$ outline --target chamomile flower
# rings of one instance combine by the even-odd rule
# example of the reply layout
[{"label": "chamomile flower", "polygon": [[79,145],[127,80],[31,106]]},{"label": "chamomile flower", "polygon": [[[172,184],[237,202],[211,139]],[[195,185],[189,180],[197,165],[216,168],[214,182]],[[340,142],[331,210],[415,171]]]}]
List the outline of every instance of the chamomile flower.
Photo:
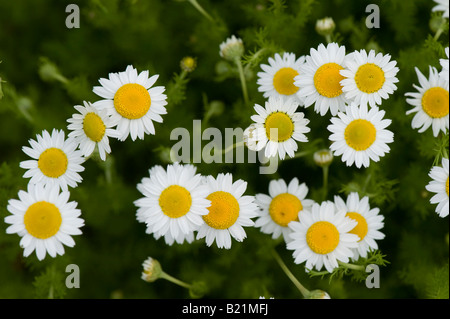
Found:
[{"label": "chamomile flower", "polygon": [[176,163],[172,165],[168,165],[166,170],[162,167],[158,165],[149,170],[149,177],[145,177],[136,187],[144,196],[133,203],[138,207],[137,216],[137,220],[145,223],[147,227],[146,232],[153,235],[157,239],[163,236],[167,244],[172,245],[174,241],[181,243],[185,240],[191,243],[194,237],[192,233],[200,227],[204,223],[202,217],[207,214],[210,201],[206,199],[208,189],[201,184],[202,178],[200,174],[196,174],[196,167],[190,164],[184,165]]},{"label": "chamomile flower", "polygon": [[143,71],[138,74],[136,69],[133,66],[129,65],[124,72],[114,73],[109,73],[109,79],[102,78],[98,80],[102,86],[95,86],[92,91],[104,99],[93,103],[100,110],[106,109],[108,114],[111,118],[111,125],[117,126],[118,136],[119,140],[123,141],[130,135],[132,140],[140,139],[144,139],[145,134],[155,134],[154,121],[160,123],[164,122],[161,115],[166,114],[167,96],[163,93],[166,87],[162,86],[152,87],[160,75],[154,75],[149,77],[149,71]]},{"label": "chamomile flower", "polygon": [[305,183],[299,184],[298,178],[293,178],[288,185],[283,179],[275,180],[271,180],[269,184],[269,195],[263,194],[256,194],[256,203],[260,208],[260,216],[255,222],[255,227],[261,228],[261,232],[268,234],[272,234],[272,238],[276,239],[282,234],[286,242],[290,240],[288,234],[292,231],[287,225],[292,221],[298,221],[298,216],[302,213],[304,209],[309,209],[315,201],[309,199],[305,199],[308,193],[308,188]]},{"label": "chamomile flower", "polygon": [[333,116],[339,111],[344,111],[347,100],[342,90],[341,82],[345,77],[341,75],[340,71],[344,69],[344,62],[346,58],[345,46],[340,46],[336,43],[329,43],[326,48],[323,44],[319,45],[318,49],[311,48],[310,55],[306,57],[306,63],[300,66],[300,74],[296,76],[294,84],[300,88],[296,95],[304,101],[305,108],[314,104],[314,111],[324,116],[329,110]]},{"label": "chamomile flower", "polygon": [[301,142],[309,141],[305,134],[309,132],[310,128],[306,125],[310,122],[305,117],[303,112],[295,112],[299,104],[292,98],[287,99],[280,97],[269,97],[265,104],[265,108],[257,104],[253,107],[258,114],[250,117],[255,122],[256,128],[252,135],[257,139],[256,144],[256,150],[262,150],[265,146],[265,156],[268,158],[276,156],[278,154],[281,159],[284,159],[286,154],[291,157],[294,157],[294,154],[298,147],[296,141]]},{"label": "chamomile flower", "polygon": [[232,37],[226,39],[226,41],[222,42],[219,47],[219,55],[223,58],[230,61],[234,61],[235,59],[239,59],[244,53],[244,47],[243,42],[241,38],[238,38],[234,35],[230,36]]},{"label": "chamomile flower", "polygon": [[[257,83],[259,85],[258,90],[259,92],[263,92],[263,96],[266,98],[273,96],[291,97],[296,98],[296,94],[299,89],[294,83],[294,79],[300,72],[300,67],[305,61],[305,57],[302,56],[297,59],[294,53],[284,53],[282,56],[278,53],[268,59],[268,64],[261,64],[260,66],[263,71],[257,73],[258,78]],[[299,103],[301,103],[301,99],[299,99]]]},{"label": "chamomile flower", "polygon": [[378,107],[373,107],[368,111],[368,104],[363,104],[359,107],[355,103],[346,107],[346,113],[339,112],[337,117],[331,117],[331,124],[327,128],[332,133],[329,138],[332,142],[330,148],[336,157],[342,155],[342,160],[348,166],[355,164],[359,169],[361,166],[368,167],[371,160],[376,162],[391,150],[387,144],[393,142],[394,134],[385,128],[391,124],[391,120],[387,119],[383,119],[385,111],[379,110]]},{"label": "chamomile flower", "polygon": [[426,131],[431,125],[434,137],[439,136],[438,135],[441,130],[445,134],[449,128],[449,81],[439,75],[437,69],[430,66],[429,69],[429,80],[422,74],[418,68],[415,68],[418,78],[420,86],[413,84],[413,87],[419,92],[409,92],[404,95],[411,98],[406,99],[407,103],[413,106],[412,110],[407,110],[406,114],[416,113],[412,120],[412,128],[415,129],[419,128],[418,132],[421,133]]},{"label": "chamomile flower", "polygon": [[447,59],[440,59],[440,64],[442,68],[440,75],[441,76],[448,81],[449,81],[449,47],[448,47],[446,48],[445,49],[445,53],[447,57]]},{"label": "chamomile flower", "polygon": [[78,105],[73,107],[80,113],[73,114],[71,119],[66,120],[69,122],[68,129],[72,131],[67,136],[75,138],[79,144],[79,148],[85,157],[91,156],[96,146],[98,147],[98,151],[101,159],[105,162],[107,153],[111,153],[111,149],[109,143],[109,137],[117,137],[116,131],[111,128],[112,126],[106,113],[106,110],[100,111],[93,107],[91,103],[87,102],[84,102],[84,106]]},{"label": "chamomile flower", "polygon": [[83,180],[79,174],[85,168],[81,165],[85,160],[82,155],[81,151],[77,150],[78,145],[73,138],[65,139],[65,131],[53,129],[51,136],[45,129],[40,136],[38,133],[36,136],[37,141],[30,139],[29,142],[32,148],[24,146],[22,151],[33,159],[20,162],[20,168],[28,169],[23,176],[25,178],[31,178],[29,182],[33,184],[42,183],[49,185],[58,185],[63,191],[67,191],[69,186],[74,188]]},{"label": "chamomile flower", "polygon": [[352,52],[345,63],[345,68],[339,72],[345,78],[340,83],[347,99],[353,101],[357,104],[363,104],[368,103],[372,107],[376,105],[381,105],[383,99],[389,99],[389,94],[393,94],[397,87],[395,84],[399,80],[395,77],[399,70],[396,66],[397,61],[390,61],[392,57],[388,54],[384,55],[381,53],[375,54],[375,50],[370,50],[368,54],[365,50]]},{"label": "chamomile flower", "polygon": [[333,269],[338,267],[338,260],[347,263],[354,255],[352,249],[357,248],[359,238],[357,235],[349,233],[357,224],[357,222],[347,217],[345,211],[337,211],[333,202],[325,201],[320,204],[314,203],[310,211],[306,210],[299,215],[299,221],[294,221],[288,224],[292,231],[289,235],[292,240],[287,243],[287,249],[294,250],[293,255],[295,264],[306,262],[306,269],[312,270],[315,267],[319,272],[324,265],[326,270],[331,273]]},{"label": "chamomile flower", "polygon": [[378,249],[378,245],[376,241],[384,238],[386,236],[380,231],[384,226],[384,216],[379,214],[379,208],[370,208],[369,202],[369,198],[366,196],[360,199],[358,193],[353,192],[348,195],[346,202],[339,196],[334,196],[334,202],[338,211],[343,210],[346,212],[346,216],[356,221],[357,225],[348,233],[355,234],[359,237],[358,247],[354,249],[354,255],[353,259],[357,260],[359,256],[366,258],[369,251]]},{"label": "chamomile flower", "polygon": [[224,174],[220,173],[216,178],[207,175],[205,184],[208,188],[208,194],[206,198],[211,202],[208,214],[203,216],[204,223],[198,231],[196,239],[205,238],[207,246],[211,246],[215,241],[219,249],[220,248],[230,249],[232,244],[231,237],[233,237],[236,241],[241,242],[246,238],[246,233],[243,227],[247,227],[254,226],[253,218],[258,216],[258,208],[254,200],[254,196],[243,195],[248,183],[240,179],[234,182],[231,173]]},{"label": "chamomile flower", "polygon": [[449,0],[435,0],[433,1],[438,4],[432,8],[432,12],[438,11],[443,12],[443,17],[445,18],[449,18],[449,10],[450,12],[449,5]]},{"label": "chamomile flower", "polygon": [[71,236],[81,234],[80,227],[84,226],[84,220],[80,218],[81,212],[77,207],[77,202],[68,202],[70,194],[68,191],[59,192],[59,188],[57,185],[47,186],[40,184],[36,185],[29,183],[27,192],[20,190],[18,194],[20,200],[10,199],[6,208],[12,215],[5,217],[4,222],[11,225],[6,229],[6,233],[10,234],[17,233],[21,238],[20,245],[24,250],[23,254],[26,258],[35,250],[38,259],[43,260],[47,253],[52,257],[65,254],[64,246],[72,247],[76,244]]},{"label": "chamomile flower", "polygon": [[426,187],[429,192],[436,193],[430,200],[430,204],[438,204],[435,210],[438,215],[443,218],[449,215],[449,159],[445,158],[442,158],[442,166],[434,166],[430,171],[429,175],[432,179]]}]

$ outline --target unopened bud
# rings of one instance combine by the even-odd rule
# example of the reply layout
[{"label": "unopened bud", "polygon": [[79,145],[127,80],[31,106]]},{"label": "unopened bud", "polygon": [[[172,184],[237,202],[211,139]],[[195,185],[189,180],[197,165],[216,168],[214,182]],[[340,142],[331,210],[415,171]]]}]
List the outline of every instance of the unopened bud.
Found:
[{"label": "unopened bud", "polygon": [[314,290],[310,292],[306,299],[331,299],[330,295],[326,292],[322,290]]},{"label": "unopened bud", "polygon": [[317,33],[320,35],[325,36],[331,35],[333,32],[336,26],[333,19],[331,17],[327,17],[322,19],[317,20],[315,28]]},{"label": "unopened bud", "polygon": [[161,277],[162,271],[163,273],[162,268],[159,262],[156,260],[150,257],[148,257],[143,263],[143,270],[141,278],[145,281],[149,282],[153,282]]},{"label": "unopened bud", "polygon": [[323,150],[316,151],[313,156],[315,164],[319,166],[321,167],[328,166],[329,166],[333,160],[333,156],[332,152],[328,149],[321,149]]},{"label": "unopened bud", "polygon": [[232,37],[228,38],[226,41],[221,43],[220,46],[220,50],[219,52],[220,56],[227,60],[232,61],[236,59],[241,58],[244,53],[244,47],[242,39],[238,38],[236,38],[233,34]]},{"label": "unopened bud", "polygon": [[197,62],[195,58],[188,56],[186,57],[184,57],[180,62],[180,66],[182,70],[188,72],[188,73],[194,71],[197,65]]}]

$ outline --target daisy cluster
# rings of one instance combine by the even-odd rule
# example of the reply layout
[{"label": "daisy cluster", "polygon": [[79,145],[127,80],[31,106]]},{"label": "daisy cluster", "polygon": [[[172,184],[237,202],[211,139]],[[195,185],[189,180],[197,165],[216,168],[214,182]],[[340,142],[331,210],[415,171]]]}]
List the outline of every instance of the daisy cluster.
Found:
[{"label": "daisy cluster", "polygon": [[108,79],[102,78],[98,81],[102,84],[93,88],[94,93],[104,99],[92,103],[84,101],[82,105],[73,106],[78,113],[67,120],[69,133],[67,139],[63,130],[53,129],[51,133],[46,130],[29,141],[30,147],[24,146],[21,150],[32,159],[20,162],[20,167],[27,170],[23,176],[29,179],[27,191],[18,192],[19,200],[13,199],[9,200],[7,208],[12,215],[5,217],[5,222],[11,225],[7,228],[6,233],[17,233],[21,238],[20,245],[24,250],[24,256],[29,256],[34,250],[39,260],[44,259],[47,253],[52,257],[64,254],[64,246],[73,247],[75,243],[71,236],[82,234],[80,228],[85,225],[80,212],[75,201],[69,202],[70,194],[68,187],[75,188],[83,181],[80,173],[84,171],[83,163],[95,153],[104,162],[111,149],[108,138],[116,138],[122,142],[130,135],[132,140],[143,139],[145,134],[155,134],[153,121],[162,122],[162,115],[166,113],[165,105],[167,104],[164,86],[154,86],[159,75],[149,76],[149,71],[138,72],[131,64],[124,72],[110,73]]},{"label": "daisy cluster", "polygon": [[387,144],[393,143],[393,133],[386,129],[392,121],[384,118],[386,112],[378,108],[396,89],[398,67],[390,55],[363,50],[346,53],[346,47],[331,42],[327,46],[320,44],[317,49],[311,48],[309,55],[296,57],[295,53],[276,54],[268,59],[268,64],[261,64],[261,71],[257,73],[259,90],[267,100],[264,107],[257,104],[253,107],[257,114],[251,117],[253,122],[246,132],[245,140],[248,147],[256,151],[264,149],[266,157],[278,156],[283,160],[285,156],[294,157],[298,147],[297,142],[308,142],[306,134],[310,132],[309,121],[299,107],[308,108],[314,104],[314,111],[322,116],[330,113],[331,117],[328,129],[331,133],[328,139],[332,142],[330,148],[336,156],[342,156],[342,160],[347,166],[368,167],[371,160],[376,162],[391,150]]},{"label": "daisy cluster", "polygon": [[[434,67],[429,66],[429,76],[427,79],[416,66],[415,69],[420,86],[413,84],[417,92],[409,92],[405,94],[407,103],[414,107],[406,112],[407,115],[415,113],[411,124],[413,129],[419,129],[418,132],[422,133],[426,131],[431,127],[433,135],[436,139],[439,135],[448,135],[449,127],[449,46],[445,49],[446,59],[440,59],[441,71]],[[429,173],[431,180],[425,189],[436,194],[430,198],[430,204],[437,204],[435,211],[441,217],[446,217],[449,213],[449,162],[448,155],[443,155],[440,166],[433,166]],[[448,2],[447,4],[447,18],[448,16]]]}]

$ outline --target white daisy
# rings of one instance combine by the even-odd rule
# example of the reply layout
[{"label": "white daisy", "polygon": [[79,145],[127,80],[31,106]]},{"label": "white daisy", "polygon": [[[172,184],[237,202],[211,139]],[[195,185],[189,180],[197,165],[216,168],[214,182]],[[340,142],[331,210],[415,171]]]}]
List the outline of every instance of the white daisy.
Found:
[{"label": "white daisy", "polygon": [[344,69],[344,63],[346,56],[345,46],[340,46],[336,43],[329,43],[326,48],[323,44],[319,45],[318,49],[311,48],[310,55],[306,57],[306,63],[300,66],[300,74],[296,76],[294,84],[300,88],[296,95],[304,101],[305,107],[309,107],[314,103],[315,112],[319,113],[323,116],[330,110],[332,116],[336,115],[338,111],[344,111],[347,100],[342,90],[341,81],[345,78],[341,75],[340,71]]},{"label": "white daisy", "polygon": [[42,135],[36,134],[37,141],[30,139],[29,142],[32,148],[24,146],[22,149],[24,153],[34,159],[20,162],[20,168],[28,169],[23,176],[25,178],[31,178],[29,182],[33,184],[42,183],[49,185],[56,185],[60,186],[62,190],[67,191],[69,186],[75,188],[82,180],[81,176],[77,173],[84,171],[84,167],[80,165],[85,161],[80,150],[76,150],[78,145],[72,137],[65,140],[65,136],[64,131],[53,129],[51,136],[45,129],[42,133]]},{"label": "white daisy", "polygon": [[168,165],[166,170],[162,167],[158,165],[149,170],[149,177],[145,177],[136,187],[144,196],[133,203],[138,207],[137,216],[137,220],[146,224],[147,226],[146,232],[153,235],[157,239],[163,236],[167,244],[172,245],[174,241],[181,243],[185,240],[191,243],[194,237],[193,232],[197,230],[204,222],[201,216],[207,214],[210,201],[206,199],[208,189],[201,184],[202,178],[200,174],[196,174],[196,167],[190,164],[182,165],[175,163],[172,165]]},{"label": "white daisy", "polygon": [[332,133],[329,138],[332,142],[330,148],[333,152],[334,156],[342,155],[342,160],[347,166],[351,166],[354,162],[359,169],[361,166],[368,167],[371,160],[377,162],[387,153],[391,150],[387,144],[393,142],[394,134],[385,128],[391,124],[391,120],[387,119],[383,119],[385,111],[379,110],[378,107],[374,107],[369,110],[367,104],[363,104],[359,107],[355,104],[346,107],[346,113],[339,112],[337,117],[331,118],[331,124],[327,128]]},{"label": "white daisy", "polygon": [[443,12],[443,17],[448,18],[449,18],[449,0],[434,0],[434,2],[438,4],[432,8],[432,12],[438,11]]},{"label": "white daisy", "polygon": [[308,193],[308,188],[305,183],[299,184],[298,178],[293,178],[288,185],[283,179],[275,180],[271,180],[269,184],[269,195],[263,194],[256,194],[256,203],[260,208],[260,216],[255,222],[255,227],[261,228],[261,232],[268,234],[272,234],[272,238],[276,239],[282,234],[285,241],[288,242],[290,239],[288,235],[292,230],[287,225],[292,221],[298,221],[298,217],[305,209],[309,209],[315,201],[305,198]]},{"label": "white daisy", "polygon": [[420,128],[418,132],[421,133],[425,131],[431,126],[434,135],[436,138],[441,130],[445,135],[449,128],[449,81],[439,75],[437,69],[430,66],[429,69],[429,80],[421,73],[419,69],[415,68],[419,80],[420,86],[413,84],[413,87],[419,92],[409,92],[404,95],[407,96],[406,102],[414,107],[413,109],[407,111],[406,114],[416,113],[412,120],[412,128],[415,129]]},{"label": "white daisy", "polygon": [[435,211],[439,216],[443,218],[449,215],[449,159],[446,158],[442,158],[442,166],[434,166],[430,171],[429,175],[432,179],[426,187],[429,192],[436,193],[430,200],[430,204],[438,204]]},{"label": "white daisy", "polygon": [[354,255],[353,259],[357,260],[360,256],[366,259],[368,251],[379,249],[376,240],[384,239],[385,235],[379,231],[384,227],[384,216],[379,215],[379,208],[370,208],[369,203],[369,198],[366,196],[360,199],[358,193],[353,192],[348,195],[346,202],[339,196],[334,196],[334,202],[338,211],[343,210],[346,212],[346,216],[356,221],[357,225],[351,230],[348,232],[359,236],[358,247],[354,249]]},{"label": "white daisy", "polygon": [[449,47],[446,47],[445,49],[445,53],[447,57],[447,59],[440,59],[440,64],[442,67],[442,71],[441,69],[440,76],[441,76],[448,81],[449,81]]},{"label": "white daisy", "polygon": [[9,234],[16,233],[21,237],[20,245],[24,250],[24,256],[27,257],[35,250],[38,259],[43,260],[47,253],[52,257],[56,257],[56,255],[63,255],[65,251],[63,245],[70,247],[76,245],[71,235],[79,235],[82,233],[79,228],[84,226],[84,220],[80,218],[81,212],[77,207],[77,202],[68,202],[70,195],[68,191],[59,192],[58,185],[48,186],[41,184],[36,185],[29,183],[27,192],[23,191],[19,191],[18,195],[20,200],[10,199],[7,206],[7,210],[13,215],[6,216],[4,220],[6,224],[12,224],[5,231]]},{"label": "white daisy", "polygon": [[139,75],[133,66],[129,65],[124,72],[109,74],[109,79],[101,78],[99,81],[101,85],[94,87],[93,92],[105,99],[93,103],[100,110],[106,109],[111,119],[111,123],[113,126],[117,125],[117,129],[119,136],[119,140],[124,141],[130,134],[133,141],[137,138],[144,139],[144,134],[155,134],[154,121],[161,123],[163,122],[161,115],[166,114],[167,96],[163,93],[166,87],[162,86],[152,87],[160,75],[154,75],[149,78],[149,71],[142,71]]},{"label": "white daisy", "polygon": [[215,240],[218,248],[231,249],[231,237],[241,243],[246,237],[246,233],[243,227],[247,227],[254,226],[254,222],[250,219],[258,216],[258,208],[254,200],[254,196],[243,196],[247,186],[247,182],[240,180],[233,182],[231,173],[224,174],[220,173],[217,177],[207,176],[206,180],[206,184],[208,188],[208,194],[207,199],[211,201],[211,205],[208,209],[209,213],[203,216],[205,222],[198,231],[197,235],[197,239],[205,238],[207,246],[211,246]]},{"label": "white daisy", "polygon": [[303,142],[307,142],[308,138],[304,135],[311,130],[307,125],[310,122],[305,117],[303,112],[295,112],[299,104],[292,98],[287,99],[280,97],[269,97],[265,104],[265,108],[255,103],[254,109],[259,114],[250,117],[256,124],[256,128],[253,133],[254,139],[256,139],[256,149],[259,151],[265,147],[265,156],[268,158],[276,156],[278,152],[280,159],[284,159],[287,153],[292,158],[298,147],[296,141]]},{"label": "white daisy", "polygon": [[352,52],[345,61],[345,69],[340,71],[341,75],[345,77],[340,83],[347,99],[358,104],[363,104],[368,103],[372,107],[376,105],[381,105],[383,99],[388,99],[388,95],[393,93],[398,87],[394,84],[398,82],[396,75],[400,69],[396,65],[397,61],[390,61],[391,57],[389,54],[385,55],[381,53],[375,54],[375,50],[370,50],[368,55],[365,50]]},{"label": "white daisy", "polygon": [[[260,66],[263,71],[257,73],[258,78],[257,83],[259,85],[258,90],[259,92],[263,92],[263,97],[268,98],[274,96],[291,97],[296,98],[296,94],[299,89],[294,83],[294,79],[300,72],[300,67],[305,61],[305,57],[302,56],[297,59],[294,53],[284,53],[282,56],[278,53],[268,59],[269,64],[261,64]],[[299,98],[299,104],[303,101]]]},{"label": "white daisy", "polygon": [[71,118],[66,121],[69,122],[68,129],[72,131],[67,135],[76,139],[80,149],[85,157],[89,157],[93,152],[97,145],[98,150],[101,160],[106,161],[106,153],[111,153],[111,149],[109,143],[109,137],[118,137],[116,131],[111,128],[110,120],[105,111],[107,110],[99,111],[88,102],[83,102],[85,106],[77,105],[73,107],[81,114],[73,114]]},{"label": "white daisy", "polygon": [[299,222],[295,221],[289,223],[289,227],[293,230],[289,236],[293,239],[287,243],[287,249],[294,250],[293,255],[295,264],[299,264],[306,261],[306,269],[311,270],[315,267],[319,272],[324,265],[328,272],[332,272],[334,268],[338,267],[338,260],[347,263],[353,255],[352,248],[357,248],[359,237],[348,232],[356,226],[357,222],[347,217],[345,211],[337,211],[335,206],[332,202],[326,201],[320,204],[314,203],[310,211],[305,210],[299,217]]}]

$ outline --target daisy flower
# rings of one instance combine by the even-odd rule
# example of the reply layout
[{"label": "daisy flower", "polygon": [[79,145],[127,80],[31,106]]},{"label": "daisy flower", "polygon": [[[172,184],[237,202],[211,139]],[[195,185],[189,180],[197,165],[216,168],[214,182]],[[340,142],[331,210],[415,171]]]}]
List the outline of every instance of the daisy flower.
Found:
[{"label": "daisy flower", "polygon": [[108,114],[111,118],[111,125],[117,126],[118,136],[119,140],[124,141],[130,134],[133,141],[137,138],[144,139],[144,134],[155,134],[155,129],[152,121],[163,123],[161,115],[167,113],[165,108],[167,95],[163,94],[165,87],[161,86],[152,87],[160,75],[154,75],[149,77],[149,71],[142,71],[139,75],[133,66],[129,65],[124,72],[114,73],[109,73],[109,79],[102,78],[98,80],[102,86],[95,86],[92,91],[104,99],[93,103],[100,110],[106,109]]},{"label": "daisy flower", "polygon": [[[296,94],[299,89],[294,83],[294,79],[300,72],[300,67],[305,61],[305,57],[302,56],[297,59],[294,53],[284,53],[282,56],[278,53],[268,59],[269,64],[261,64],[260,66],[263,71],[257,73],[258,78],[257,83],[259,85],[258,90],[259,92],[263,92],[263,96],[266,98],[273,96],[291,97],[296,98]],[[298,100],[301,104],[301,99]]]},{"label": "daisy flower", "polygon": [[319,272],[324,265],[326,270],[331,273],[333,269],[338,267],[338,260],[347,263],[353,255],[352,249],[357,248],[359,238],[357,235],[349,233],[357,224],[357,222],[347,217],[345,211],[337,211],[335,206],[332,202],[326,201],[320,204],[314,203],[310,211],[305,211],[299,215],[299,221],[294,221],[288,224],[292,231],[290,235],[292,240],[287,243],[287,249],[294,250],[293,255],[295,264],[306,262],[306,269],[311,270],[315,267]]},{"label": "daisy flower", "polygon": [[449,18],[449,0],[434,0],[434,2],[438,4],[432,8],[432,12],[438,11],[443,12],[443,17],[445,18]]},{"label": "daisy flower", "polygon": [[304,135],[311,130],[307,125],[310,121],[304,117],[304,113],[296,111],[298,104],[293,98],[286,99],[279,97],[269,97],[265,104],[265,108],[255,103],[254,109],[259,114],[250,117],[256,124],[256,128],[253,133],[253,137],[257,139],[256,149],[259,151],[265,147],[265,155],[267,158],[276,156],[278,154],[281,159],[284,159],[287,153],[292,158],[298,147],[296,141],[303,142],[307,142],[308,138]]},{"label": "daisy flower", "polygon": [[73,114],[71,118],[66,121],[69,122],[68,129],[72,131],[67,136],[75,138],[79,145],[79,148],[85,157],[91,156],[96,146],[98,147],[98,151],[101,159],[105,162],[107,153],[111,153],[111,149],[109,143],[109,137],[118,137],[115,130],[111,129],[112,126],[105,110],[99,111],[88,102],[83,102],[85,106],[77,105],[73,107],[80,113],[78,114]]},{"label": "daisy flower", "polygon": [[379,231],[384,227],[384,216],[379,215],[379,208],[370,208],[369,202],[369,198],[366,196],[360,199],[358,193],[353,192],[348,195],[346,202],[339,196],[334,196],[334,202],[338,211],[344,210],[346,212],[346,216],[356,221],[357,224],[349,233],[359,236],[358,247],[354,249],[354,255],[353,259],[357,260],[360,256],[366,259],[368,251],[379,249],[376,240],[384,239],[385,235]]},{"label": "daisy flower", "polygon": [[418,68],[415,68],[418,78],[420,86],[413,84],[413,87],[419,92],[409,92],[404,95],[411,98],[406,99],[407,103],[413,106],[412,110],[407,110],[406,114],[416,113],[412,120],[412,128],[415,129],[419,128],[419,133],[426,131],[431,125],[434,137],[438,137],[439,131],[446,133],[449,128],[449,81],[439,75],[437,69],[430,66],[429,71],[429,80],[422,74]]},{"label": "daisy flower", "polygon": [[43,260],[47,253],[52,257],[65,254],[64,246],[72,247],[76,244],[71,236],[81,234],[80,227],[84,226],[84,220],[80,218],[81,212],[77,207],[77,202],[68,202],[70,194],[68,191],[59,192],[59,187],[56,185],[51,186],[28,184],[28,191],[19,191],[18,196],[20,200],[12,199],[8,201],[7,209],[12,215],[5,217],[4,222],[11,225],[6,229],[6,233],[10,234],[17,233],[21,238],[20,245],[24,250],[23,254],[26,258],[35,250],[38,259]]},{"label": "daisy flower", "polygon": [[344,69],[344,63],[346,56],[345,46],[340,46],[336,43],[329,43],[326,48],[323,44],[320,44],[317,50],[313,48],[310,51],[310,55],[306,57],[306,63],[300,66],[300,74],[296,76],[294,84],[300,88],[296,95],[304,101],[305,108],[314,104],[315,112],[323,116],[330,110],[332,116],[336,115],[339,110],[344,111],[347,100],[342,90],[341,81],[345,78],[341,75],[340,71]]},{"label": "daisy flower", "polygon": [[206,199],[207,193],[207,188],[201,184],[202,179],[200,174],[196,174],[196,167],[190,164],[184,165],[175,163],[172,165],[168,165],[166,170],[162,167],[158,165],[149,170],[149,177],[145,177],[136,187],[144,196],[133,203],[138,207],[137,216],[137,220],[145,223],[147,227],[146,232],[153,235],[157,239],[163,235],[167,244],[172,245],[174,241],[181,243],[186,239],[189,243],[194,239],[193,232],[199,228],[204,222],[201,216],[207,214],[210,201]]},{"label": "daisy flower", "polygon": [[256,203],[260,208],[260,216],[255,222],[255,227],[260,228],[263,233],[268,234],[272,234],[272,238],[276,239],[282,234],[286,242],[290,240],[288,234],[292,231],[287,225],[292,221],[298,221],[298,217],[305,209],[309,209],[315,201],[305,198],[308,192],[308,188],[305,183],[299,184],[298,178],[293,178],[288,185],[283,179],[275,180],[271,180],[269,184],[269,195],[263,194],[256,194]]},{"label": "daisy flower", "polygon": [[387,153],[391,150],[387,144],[393,142],[394,134],[385,128],[391,124],[391,120],[387,119],[383,119],[385,111],[379,110],[378,107],[374,107],[369,110],[367,104],[363,104],[359,107],[355,104],[346,107],[346,113],[339,112],[337,117],[331,118],[331,124],[327,128],[332,133],[329,138],[332,142],[330,148],[333,152],[334,156],[338,156],[342,155],[342,160],[347,166],[351,166],[354,162],[359,169],[361,166],[368,167],[371,160],[377,162]]},{"label": "daisy flower", "polygon": [[442,158],[442,166],[434,166],[430,171],[429,175],[432,179],[426,187],[429,192],[436,193],[430,200],[430,204],[438,204],[435,211],[439,216],[443,218],[449,215],[449,159],[445,158]]},{"label": "daisy flower", "polygon": [[448,47],[446,48],[445,49],[445,53],[447,57],[447,59],[440,59],[440,64],[442,67],[442,71],[441,69],[440,76],[441,76],[448,81],[449,81],[449,47]]},{"label": "daisy flower", "polygon": [[390,61],[391,57],[389,54],[385,55],[381,53],[375,54],[375,50],[370,50],[368,54],[365,50],[352,52],[345,63],[345,68],[339,72],[345,78],[340,83],[347,99],[353,101],[357,104],[363,104],[368,103],[372,107],[376,105],[381,105],[383,99],[388,99],[388,95],[393,93],[398,88],[394,83],[398,82],[396,75],[400,69],[396,65],[397,61]]},{"label": "daisy flower", "polygon": [[34,159],[20,162],[20,168],[28,169],[23,176],[25,178],[31,178],[29,182],[33,184],[42,183],[49,185],[58,185],[62,190],[67,191],[69,186],[74,188],[83,180],[78,173],[84,171],[84,167],[80,165],[85,161],[80,150],[76,150],[78,145],[73,138],[65,139],[64,131],[53,129],[51,136],[45,129],[41,135],[36,135],[37,141],[30,139],[29,142],[32,148],[24,146],[22,149],[24,153]]},{"label": "daisy flower", "polygon": [[206,198],[211,201],[211,205],[208,209],[208,214],[203,216],[204,223],[197,232],[197,239],[205,238],[207,246],[211,246],[215,240],[218,248],[231,249],[231,237],[241,243],[246,237],[246,233],[243,227],[247,227],[254,226],[254,222],[250,219],[258,216],[258,208],[254,201],[254,196],[243,196],[248,183],[240,179],[234,182],[230,173],[225,174],[219,173],[216,179],[212,176],[207,176],[205,184],[208,188],[208,194]]}]

